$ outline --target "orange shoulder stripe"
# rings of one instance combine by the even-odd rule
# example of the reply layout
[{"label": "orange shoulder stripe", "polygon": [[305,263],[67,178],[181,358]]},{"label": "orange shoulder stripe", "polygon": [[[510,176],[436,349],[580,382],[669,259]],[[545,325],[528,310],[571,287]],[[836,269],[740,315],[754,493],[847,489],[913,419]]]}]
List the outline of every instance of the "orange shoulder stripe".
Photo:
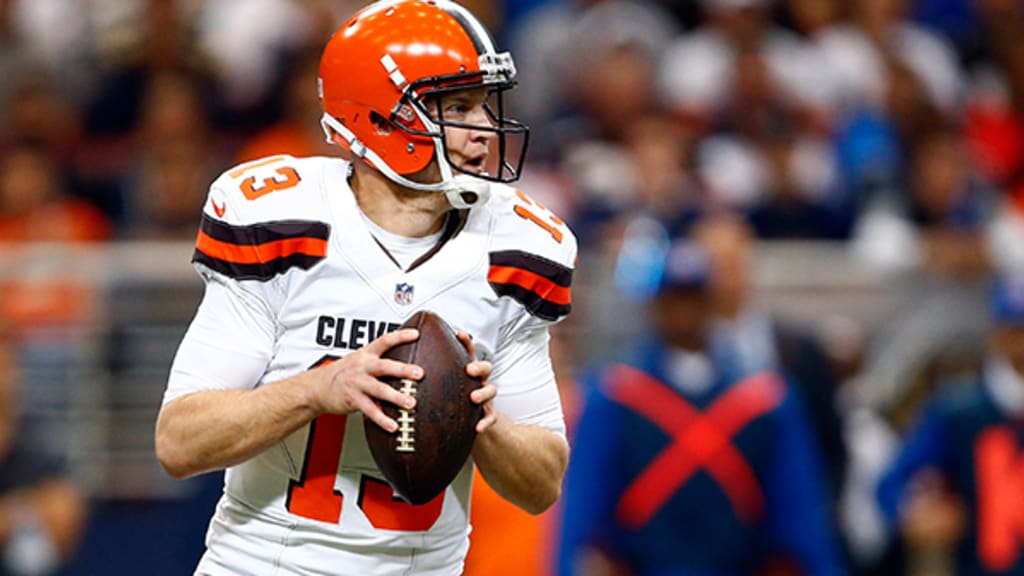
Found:
[{"label": "orange shoulder stripe", "polygon": [[200,231],[195,245],[198,250],[211,257],[238,264],[257,264],[268,263],[276,259],[299,254],[320,257],[326,256],[327,250],[327,241],[321,238],[305,237],[286,238],[253,245],[241,245],[215,239],[204,232]]},{"label": "orange shoulder stripe", "polygon": [[571,304],[571,291],[569,287],[559,285],[545,277],[524,269],[510,266],[491,265],[488,274],[488,282],[502,284],[513,284],[538,295],[544,299],[555,304],[566,305]]}]

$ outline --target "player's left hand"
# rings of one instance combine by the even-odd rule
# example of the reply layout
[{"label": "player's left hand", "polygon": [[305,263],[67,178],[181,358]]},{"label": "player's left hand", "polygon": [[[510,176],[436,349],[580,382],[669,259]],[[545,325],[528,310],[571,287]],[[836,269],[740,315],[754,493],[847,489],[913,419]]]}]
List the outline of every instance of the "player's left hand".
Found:
[{"label": "player's left hand", "polygon": [[484,385],[471,393],[471,400],[475,403],[483,406],[483,415],[476,427],[477,433],[483,433],[494,424],[497,418],[492,402],[497,393],[496,387],[488,382],[489,376],[494,368],[490,361],[477,359],[473,342],[471,336],[463,330],[459,330],[457,336],[470,353],[472,360],[466,367],[467,374],[474,378],[479,378]]}]

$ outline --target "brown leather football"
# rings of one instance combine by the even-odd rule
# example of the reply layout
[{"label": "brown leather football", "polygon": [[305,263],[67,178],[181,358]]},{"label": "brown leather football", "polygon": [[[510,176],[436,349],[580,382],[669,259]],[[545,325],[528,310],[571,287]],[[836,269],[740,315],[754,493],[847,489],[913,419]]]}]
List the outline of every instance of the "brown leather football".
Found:
[{"label": "brown leather football", "polygon": [[468,458],[476,436],[475,426],[482,415],[482,407],[470,401],[470,392],[482,386],[481,380],[466,375],[466,366],[471,360],[469,353],[448,324],[432,311],[421,311],[414,314],[402,327],[419,329],[419,338],[415,341],[397,346],[384,353],[384,357],[418,365],[424,369],[424,377],[418,381],[383,378],[388,384],[415,397],[417,404],[413,410],[407,411],[387,402],[382,403],[383,411],[399,424],[399,431],[389,433],[369,419],[364,419],[365,434],[374,460],[387,480],[399,495],[412,504],[424,504],[440,494],[455,478]]}]

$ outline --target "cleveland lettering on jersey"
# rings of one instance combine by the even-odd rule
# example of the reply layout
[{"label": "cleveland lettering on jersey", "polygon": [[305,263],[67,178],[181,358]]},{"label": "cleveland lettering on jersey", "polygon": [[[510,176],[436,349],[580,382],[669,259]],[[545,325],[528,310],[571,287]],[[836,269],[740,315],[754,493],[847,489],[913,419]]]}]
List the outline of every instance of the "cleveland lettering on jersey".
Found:
[{"label": "cleveland lettering on jersey", "polygon": [[386,333],[396,331],[401,324],[379,320],[372,320],[357,318],[334,317],[321,314],[317,321],[316,343],[321,346],[345,349],[358,349]]}]

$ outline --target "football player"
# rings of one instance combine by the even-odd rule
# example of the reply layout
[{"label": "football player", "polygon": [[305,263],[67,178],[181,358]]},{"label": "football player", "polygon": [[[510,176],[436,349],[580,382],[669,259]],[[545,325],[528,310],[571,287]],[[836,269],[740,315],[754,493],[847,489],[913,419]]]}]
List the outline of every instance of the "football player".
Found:
[{"label": "football player", "polygon": [[[460,574],[468,545],[468,508],[474,464],[502,497],[534,514],[556,502],[568,457],[563,418],[548,350],[548,327],[568,315],[577,241],[564,222],[508,183],[519,177],[528,128],[504,115],[502,94],[514,85],[515,66],[508,52],[498,52],[481,22],[455,2],[400,0],[372,3],[344,23],[325,46],[319,73],[324,132],[344,158],[274,156],[233,167],[211,184],[192,261],[206,284],[205,295],[176,355],[157,424],[156,453],[169,474],[181,478],[226,467],[225,489],[207,531],[207,549],[195,573],[204,575],[331,574]],[[416,401],[379,380],[386,377],[420,379],[421,367],[380,358],[388,348],[417,339],[416,331],[395,329],[419,309],[431,309],[460,330],[460,338],[476,353],[466,372],[486,381],[470,398],[485,408],[470,460],[449,487],[431,502],[414,506],[397,498],[370,456],[363,430],[363,418],[394,432],[398,425],[379,408],[385,402],[412,409]]]}]

